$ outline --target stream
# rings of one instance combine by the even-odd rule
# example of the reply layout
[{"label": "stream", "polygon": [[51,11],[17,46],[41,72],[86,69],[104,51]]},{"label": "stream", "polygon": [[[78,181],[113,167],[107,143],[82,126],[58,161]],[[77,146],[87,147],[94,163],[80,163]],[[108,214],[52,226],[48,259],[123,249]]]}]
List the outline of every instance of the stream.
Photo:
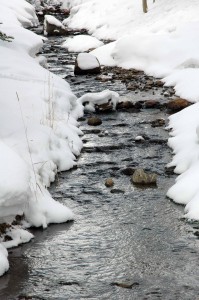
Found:
[{"label": "stream", "polygon": [[[199,242],[197,236],[193,234],[194,230],[199,229],[198,224],[190,225],[183,218],[183,207],[173,203],[165,196],[168,189],[174,183],[176,176],[165,168],[166,164],[172,160],[171,151],[167,146],[168,134],[164,126],[151,127],[151,121],[163,118],[167,123],[168,113],[161,107],[145,108],[143,102],[148,99],[166,103],[168,94],[172,94],[172,89],[154,86],[148,89],[143,88],[147,80],[154,80],[139,72],[134,80],[139,83],[139,88],[134,91],[128,90],[125,81],[121,79],[117,68],[104,68],[101,78],[94,75],[82,76],[73,76],[73,66],[77,53],[69,53],[60,46],[67,37],[50,37],[45,43],[41,54],[47,58],[49,70],[69,81],[72,90],[78,97],[88,92],[97,92],[107,89],[119,92],[122,99],[134,101],[141,105],[138,109],[117,110],[110,113],[99,113],[102,124],[96,127],[87,125],[88,113],[81,119],[80,127],[84,134],[83,139],[84,145],[76,168],[58,174],[56,182],[52,184],[50,191],[54,198],[72,209],[76,216],[75,221],[64,224],[51,225],[46,229],[30,229],[36,237],[31,242],[9,250],[10,271],[0,279],[0,300],[31,299],[35,300],[112,299],[136,300],[161,299],[176,300],[180,299],[199,300]],[[132,184],[128,170],[139,168],[158,174],[157,187],[137,187]],[[104,185],[107,178],[114,179],[114,186],[109,188]],[[136,141],[135,138],[140,135],[144,137],[144,141]]]}]

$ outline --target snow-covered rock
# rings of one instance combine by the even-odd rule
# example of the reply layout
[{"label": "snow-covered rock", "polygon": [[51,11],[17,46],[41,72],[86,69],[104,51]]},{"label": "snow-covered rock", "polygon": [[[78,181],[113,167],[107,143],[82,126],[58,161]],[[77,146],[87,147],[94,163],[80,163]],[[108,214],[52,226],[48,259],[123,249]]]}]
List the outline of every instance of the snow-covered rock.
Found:
[{"label": "snow-covered rock", "polygon": [[74,74],[77,75],[93,74],[97,74],[100,73],[101,69],[100,64],[97,58],[93,55],[89,53],[80,53],[77,57],[75,63]]},{"label": "snow-covered rock", "polygon": [[67,30],[61,22],[53,16],[51,15],[45,15],[44,22],[44,34],[48,36],[57,35],[65,35],[67,34]]},{"label": "snow-covered rock", "polygon": [[120,97],[118,93],[113,91],[108,90],[104,90],[104,91],[97,93],[88,93],[84,95],[78,99],[78,103],[84,105],[84,110],[86,111],[90,111],[94,112],[96,107],[96,105],[100,105],[108,103],[111,104],[112,108],[116,110],[116,106],[119,101]]}]

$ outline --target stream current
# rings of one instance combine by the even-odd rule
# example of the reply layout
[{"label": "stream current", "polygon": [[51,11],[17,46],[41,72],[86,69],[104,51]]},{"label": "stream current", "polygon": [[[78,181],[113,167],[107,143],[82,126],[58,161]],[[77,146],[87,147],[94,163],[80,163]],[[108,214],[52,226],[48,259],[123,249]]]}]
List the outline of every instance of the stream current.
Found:
[{"label": "stream current", "polygon": [[[171,159],[171,150],[167,146],[168,133],[164,127],[152,127],[150,122],[156,119],[169,117],[164,110],[156,109],[142,109],[138,111],[118,111],[100,114],[102,125],[95,127],[87,125],[88,114],[81,120],[80,127],[84,134],[83,138],[84,144],[77,167],[69,171],[60,173],[55,183],[51,186],[50,191],[55,199],[63,203],[72,209],[76,216],[75,222],[49,226],[46,230],[38,229],[31,229],[35,236],[34,240],[15,249],[9,250],[10,263],[11,267],[8,273],[0,279],[0,300],[32,299],[49,300],[111,299],[115,300],[119,299],[129,300],[166,299],[171,300],[180,299],[193,300],[199,299],[199,242],[192,230],[198,229],[197,225],[191,226],[182,219],[183,208],[171,202],[165,196],[168,189],[174,182],[176,176],[165,171],[165,166]],[[107,89],[116,91],[127,100],[135,101],[148,99],[166,101],[162,94],[163,88],[131,92],[127,91],[125,84],[120,80],[110,80],[104,81],[96,80],[95,76],[73,76],[73,67],[76,54],[68,53],[60,47],[64,39],[60,37],[51,37],[45,43],[42,53],[47,59],[49,70],[64,78],[69,82],[74,93],[79,97],[87,92],[97,92]],[[124,171],[127,167],[134,168],[141,168],[158,174],[157,188],[142,188],[134,186]],[[105,180],[110,177],[114,179],[115,185],[110,189],[105,186]],[[147,137],[144,142],[140,143],[134,140],[139,135]],[[141,74],[140,80],[145,80],[145,76]]]}]

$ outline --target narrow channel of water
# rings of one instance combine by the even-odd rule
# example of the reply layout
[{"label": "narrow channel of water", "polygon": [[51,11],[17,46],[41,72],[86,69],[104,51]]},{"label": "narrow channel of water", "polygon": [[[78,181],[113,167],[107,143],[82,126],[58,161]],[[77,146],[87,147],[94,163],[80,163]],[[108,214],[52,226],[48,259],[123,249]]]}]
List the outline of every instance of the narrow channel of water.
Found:
[{"label": "narrow channel of water", "polygon": [[[10,250],[10,258],[11,266],[10,270],[0,281],[0,300],[18,299],[68,300],[91,299],[122,299],[126,300],[137,299],[167,299],[171,300],[180,299],[190,300],[199,299],[199,263],[198,259],[199,247],[198,239],[193,235],[192,227],[182,220],[183,208],[174,204],[165,197],[168,188],[174,183],[175,175],[165,173],[165,166],[171,159],[171,151],[167,146],[168,132],[162,127],[152,128],[151,121],[160,118],[167,118],[166,112],[157,109],[141,109],[140,112],[126,111],[119,111],[106,114],[99,114],[103,124],[95,128],[87,125],[87,118],[89,114],[81,121],[81,128],[84,133],[84,148],[78,160],[77,168],[60,174],[50,190],[54,198],[72,208],[76,215],[75,221],[67,224],[49,226],[46,230],[34,229],[35,238],[32,242]],[[88,91],[97,92],[107,88],[117,91],[128,100],[156,99],[165,101],[162,88],[134,93],[128,93],[125,84],[116,79],[104,82],[96,80],[94,76],[74,77],[71,66],[74,62],[75,55],[70,54],[59,48],[63,38],[52,37],[45,44],[43,54],[47,57],[50,69],[70,82],[73,91],[79,96]],[[133,186],[129,176],[125,175],[124,171],[127,167],[134,168],[141,167],[158,174],[158,183],[157,188],[140,188]],[[105,188],[104,181],[109,177],[113,178],[115,184],[113,188]],[[142,134],[146,140],[141,143],[135,142],[135,137]],[[145,80],[144,76],[139,80]]]}]

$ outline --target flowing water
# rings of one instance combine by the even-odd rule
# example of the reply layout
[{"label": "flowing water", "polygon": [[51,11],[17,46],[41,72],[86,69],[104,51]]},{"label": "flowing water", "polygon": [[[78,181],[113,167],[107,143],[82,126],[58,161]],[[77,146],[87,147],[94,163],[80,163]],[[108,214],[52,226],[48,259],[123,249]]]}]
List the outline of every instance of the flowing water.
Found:
[{"label": "flowing water", "polygon": [[[81,121],[80,127],[84,133],[83,139],[84,147],[78,161],[77,168],[60,174],[50,190],[54,198],[70,207],[76,215],[75,221],[65,224],[49,226],[46,230],[38,229],[31,230],[35,235],[34,241],[9,251],[11,268],[7,274],[0,279],[0,300],[21,299],[63,300],[82,299],[130,299],[167,299],[171,300],[180,299],[192,300],[199,299],[199,262],[198,258],[199,250],[199,241],[193,233],[194,228],[181,219],[183,212],[183,208],[174,204],[165,196],[168,189],[174,182],[175,176],[165,170],[165,166],[171,159],[171,151],[167,146],[168,132],[162,127],[151,127],[151,120],[169,117],[164,110],[156,109],[141,109],[140,111],[130,110],[99,114],[103,124],[95,128],[87,125],[87,114]],[[132,92],[128,92],[124,83],[120,80],[99,81],[93,76],[73,76],[72,67],[76,54],[71,54],[60,48],[63,38],[53,37],[46,42],[42,53],[48,59],[49,69],[63,78],[70,82],[73,91],[79,96],[89,91],[97,92],[107,88],[117,91],[126,99],[137,101],[147,99],[157,99],[166,102],[162,88]],[[142,168],[158,174],[158,180],[157,187],[140,188],[135,186],[131,183],[130,176],[124,175],[126,167],[135,168]],[[106,179],[111,177],[115,183],[112,188],[107,188],[104,183]],[[135,138],[139,135],[145,136],[145,141],[136,143]],[[140,81],[145,79],[141,74]]]}]

